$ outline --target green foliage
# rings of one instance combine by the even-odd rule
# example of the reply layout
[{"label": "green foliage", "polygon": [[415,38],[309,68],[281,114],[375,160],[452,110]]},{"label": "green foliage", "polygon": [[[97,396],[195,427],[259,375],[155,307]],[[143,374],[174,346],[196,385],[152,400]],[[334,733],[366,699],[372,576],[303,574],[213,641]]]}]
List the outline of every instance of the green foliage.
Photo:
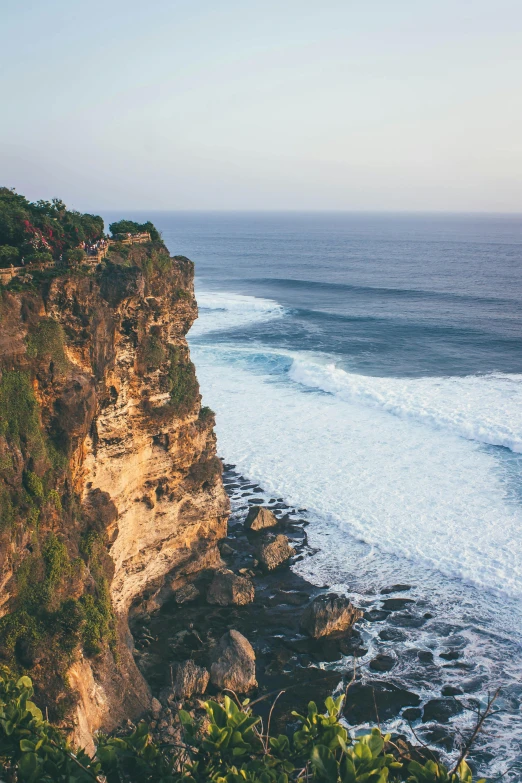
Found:
[{"label": "green foliage", "polygon": [[26,471],[24,478],[26,487],[29,493],[40,501],[44,500],[44,490],[43,483],[41,479],[38,475],[31,471]]},{"label": "green foliage", "polygon": [[141,224],[130,220],[120,220],[109,225],[109,230],[114,237],[124,237],[128,234],[134,235],[142,233],[149,233],[152,241],[157,241],[161,238],[159,233],[153,224],[149,221],[145,222]]},{"label": "green foliage", "polygon": [[159,335],[149,333],[145,335],[141,341],[139,353],[141,362],[148,371],[153,371],[159,368],[166,358],[166,353],[165,348]]},{"label": "green foliage", "polygon": [[104,225],[101,217],[69,210],[61,200],[30,202],[23,196],[8,188],[0,187],[0,266],[9,266],[24,257],[26,262],[37,260],[42,261],[58,258],[69,250],[76,248],[83,241],[90,243],[100,239],[104,232]]},{"label": "green foliage", "polygon": [[95,656],[101,653],[107,643],[114,654],[116,650],[116,625],[110,596],[109,583],[103,567],[103,557],[106,551],[103,538],[97,531],[89,530],[82,537],[80,549],[88,565],[95,584],[95,594],[86,594],[79,599],[85,621],[82,630],[82,642],[85,653],[89,656]]},{"label": "green foliage", "polygon": [[170,357],[168,376],[168,388],[170,392],[170,397],[171,405],[179,416],[188,413],[192,407],[199,393],[199,388],[193,363],[187,358],[179,348],[171,346],[169,351]]},{"label": "green foliage", "polygon": [[0,762],[6,774],[22,783],[85,783],[94,781],[112,783],[313,783],[392,783],[473,783],[471,770],[465,761],[460,762],[457,772],[449,772],[443,765],[430,761],[424,764],[398,759],[390,752],[393,748],[390,735],[382,735],[378,729],[354,739],[338,721],[342,699],[326,701],[327,713],[319,714],[314,703],[309,704],[308,716],[296,716],[300,725],[294,734],[271,737],[264,733],[259,720],[247,706],[239,707],[227,696],[223,705],[211,700],[205,704],[208,720],[198,723],[182,709],[178,716],[183,732],[184,744],[176,747],[159,746],[151,739],[148,726],[143,722],[131,733],[121,737],[98,736],[95,755],[91,758],[85,752],[74,750],[67,742],[62,732],[48,723],[32,700],[33,692],[31,680],[26,676],[16,680],[5,670],[0,676]]},{"label": "green foliage", "polygon": [[69,265],[74,266],[80,263],[85,259],[86,255],[84,250],[78,247],[67,250],[64,256],[65,260]]},{"label": "green foliage", "polygon": [[54,366],[62,372],[67,369],[68,363],[64,348],[65,340],[64,334],[62,326],[58,322],[51,318],[42,318],[31,331],[27,338],[27,351],[29,358],[35,358],[39,360],[52,361]]},{"label": "green foliage", "polygon": [[0,435],[6,436],[13,444],[23,447],[34,458],[39,458],[45,455],[46,451],[43,437],[40,428],[38,404],[34,394],[30,379],[27,373],[17,370],[3,371],[0,383]]},{"label": "green foliage", "polygon": [[12,265],[17,266],[20,260],[20,253],[18,248],[12,246],[5,244],[7,245],[0,245],[0,267],[8,267]]}]

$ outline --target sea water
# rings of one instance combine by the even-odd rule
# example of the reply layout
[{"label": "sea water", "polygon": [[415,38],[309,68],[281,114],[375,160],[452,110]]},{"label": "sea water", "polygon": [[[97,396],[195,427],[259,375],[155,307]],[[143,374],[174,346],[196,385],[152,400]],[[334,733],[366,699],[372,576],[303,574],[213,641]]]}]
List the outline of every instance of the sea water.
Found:
[{"label": "sea water", "polygon": [[[424,703],[452,685],[483,704],[488,693],[503,687],[488,732],[481,737],[474,755],[482,771],[498,775],[522,756],[522,218],[510,216],[162,213],[144,216],[155,221],[172,253],[188,255],[196,264],[196,286],[200,317],[188,335],[205,403],[215,410],[219,453],[271,493],[308,510],[308,536],[315,553],[295,566],[309,581],[343,591],[366,609],[381,607],[382,591],[401,581],[412,586],[404,595],[416,600],[410,612],[392,614],[383,622],[364,622],[361,629],[368,653],[359,664],[363,676],[370,676],[364,665],[379,652],[392,653],[398,662],[385,679],[417,692]],[[469,729],[475,717],[466,710],[452,719],[451,731]],[[432,727],[419,724],[416,732],[429,742],[436,738]],[[433,665],[419,665],[418,650],[433,652]],[[409,725],[399,718],[389,727],[409,733]],[[504,780],[520,780],[522,767],[515,766]]]}]

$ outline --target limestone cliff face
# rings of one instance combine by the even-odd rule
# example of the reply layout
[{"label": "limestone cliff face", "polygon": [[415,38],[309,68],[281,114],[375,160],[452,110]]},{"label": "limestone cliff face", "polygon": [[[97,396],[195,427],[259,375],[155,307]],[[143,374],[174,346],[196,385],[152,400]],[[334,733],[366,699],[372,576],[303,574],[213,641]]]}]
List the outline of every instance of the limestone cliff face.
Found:
[{"label": "limestone cliff face", "polygon": [[[128,613],[153,607],[178,586],[205,567],[219,563],[218,540],[225,535],[228,506],[216,452],[213,412],[201,407],[199,391],[185,336],[197,315],[191,262],[183,258],[169,259],[163,247],[141,247],[123,259],[116,256],[92,273],[72,273],[41,279],[29,290],[3,291],[0,306],[0,405],[0,478],[0,492],[6,521],[0,532],[0,601],[5,642],[0,653],[12,664],[47,683],[54,682],[44,650],[36,648],[35,638],[51,649],[67,648],[67,634],[56,631],[66,620],[73,624],[77,645],[62,656],[73,696],[66,697],[68,719],[73,716],[75,740],[87,745],[93,730],[112,727],[125,717],[136,715],[149,705],[150,693],[132,658]],[[11,425],[9,410],[17,411],[16,384],[33,425]],[[32,579],[40,585],[46,609],[34,605]],[[55,578],[54,551],[61,551],[62,572]],[[29,572],[29,580],[20,578],[20,568]]]}]

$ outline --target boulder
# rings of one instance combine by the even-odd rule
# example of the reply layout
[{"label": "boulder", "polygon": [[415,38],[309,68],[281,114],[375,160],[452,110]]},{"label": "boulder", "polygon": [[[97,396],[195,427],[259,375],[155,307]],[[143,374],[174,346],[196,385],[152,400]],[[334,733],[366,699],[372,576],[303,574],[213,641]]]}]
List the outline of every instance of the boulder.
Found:
[{"label": "boulder", "polygon": [[174,599],[176,603],[181,605],[192,601],[199,597],[200,593],[197,587],[193,583],[188,583],[175,591],[174,595]]},{"label": "boulder", "polygon": [[203,694],[207,687],[210,676],[208,671],[204,668],[197,666],[193,660],[186,660],[177,667],[173,690],[175,698],[184,699],[190,698],[194,694]]},{"label": "boulder", "polygon": [[162,705],[158,699],[156,698],[152,698],[151,703],[151,710],[152,714],[155,719],[158,719],[161,713],[162,709]]},{"label": "boulder", "polygon": [[215,571],[214,576],[207,593],[207,601],[211,604],[217,604],[222,606],[233,605],[243,605],[253,602],[255,595],[255,589],[251,580],[245,576],[239,576],[230,570],[225,568]]},{"label": "boulder", "polygon": [[247,529],[255,532],[276,526],[278,524],[278,520],[270,510],[261,506],[253,506],[249,511],[245,523],[246,530]]},{"label": "boulder", "polygon": [[284,563],[294,554],[294,550],[289,544],[288,538],[284,535],[280,534],[274,538],[265,540],[257,547],[256,553],[261,564],[268,570],[273,570]]},{"label": "boulder", "polygon": [[257,686],[255,674],[255,653],[250,643],[242,634],[235,630],[230,630],[222,636],[214,651],[210,674],[210,679],[213,685],[220,689],[229,689],[238,693],[245,693]]},{"label": "boulder", "polygon": [[319,638],[337,632],[345,631],[351,628],[354,623],[363,616],[362,612],[353,606],[349,599],[335,594],[327,594],[316,597],[304,610],[301,620],[301,627],[314,638]]}]

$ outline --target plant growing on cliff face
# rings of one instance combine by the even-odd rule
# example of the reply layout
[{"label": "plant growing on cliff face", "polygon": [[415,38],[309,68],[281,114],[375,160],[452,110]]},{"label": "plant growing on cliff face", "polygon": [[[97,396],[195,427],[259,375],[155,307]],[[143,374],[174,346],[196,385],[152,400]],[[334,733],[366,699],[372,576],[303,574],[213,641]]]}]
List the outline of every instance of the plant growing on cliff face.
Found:
[{"label": "plant growing on cliff face", "polygon": [[50,318],[42,318],[31,331],[27,338],[27,353],[30,358],[35,358],[38,360],[52,362],[54,367],[62,373],[67,369],[68,361],[65,352],[65,338],[62,326],[56,321]]}]

